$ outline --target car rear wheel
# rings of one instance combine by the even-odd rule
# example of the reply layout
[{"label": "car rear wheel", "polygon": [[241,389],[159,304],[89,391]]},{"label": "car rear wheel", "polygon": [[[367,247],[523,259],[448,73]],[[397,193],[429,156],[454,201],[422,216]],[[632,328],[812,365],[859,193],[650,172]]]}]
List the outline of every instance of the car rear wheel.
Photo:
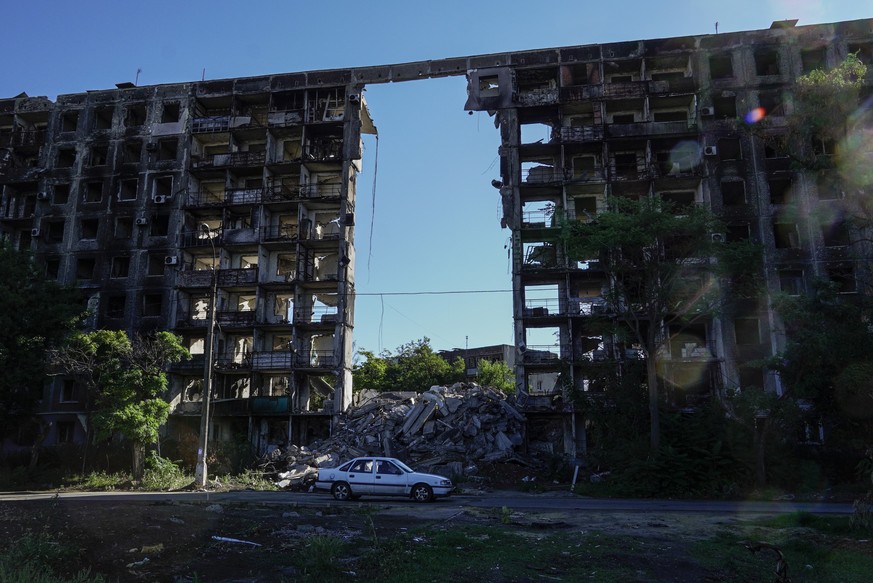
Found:
[{"label": "car rear wheel", "polygon": [[430,502],[433,498],[433,493],[431,488],[426,484],[421,483],[417,484],[412,488],[411,495],[414,500],[418,502]]},{"label": "car rear wheel", "polygon": [[355,497],[352,493],[351,488],[348,483],[344,482],[338,482],[333,484],[331,488],[331,492],[334,498],[339,501],[344,501],[352,499]]}]

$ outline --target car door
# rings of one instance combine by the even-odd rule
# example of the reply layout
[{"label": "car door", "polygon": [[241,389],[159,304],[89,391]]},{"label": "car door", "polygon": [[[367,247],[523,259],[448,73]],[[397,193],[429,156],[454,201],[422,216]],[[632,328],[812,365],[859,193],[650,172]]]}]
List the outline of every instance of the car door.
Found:
[{"label": "car door", "polygon": [[393,495],[405,495],[407,482],[406,472],[405,472],[395,464],[388,460],[375,460],[376,470],[374,476],[374,486],[373,491],[376,494]]},{"label": "car door", "polygon": [[349,483],[352,489],[355,494],[368,494],[373,493],[374,479],[374,460],[363,458],[355,462],[349,469],[347,474]]}]

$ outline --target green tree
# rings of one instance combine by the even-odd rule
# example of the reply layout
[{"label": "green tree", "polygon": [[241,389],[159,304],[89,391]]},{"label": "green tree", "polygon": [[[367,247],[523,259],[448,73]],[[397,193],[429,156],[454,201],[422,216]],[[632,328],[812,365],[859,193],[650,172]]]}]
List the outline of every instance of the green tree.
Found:
[{"label": "green tree", "polygon": [[136,336],[132,339],[123,331],[98,330],[93,332],[75,334],[55,355],[55,361],[62,370],[81,379],[88,388],[91,408],[91,419],[97,440],[108,439],[119,433],[130,442],[132,450],[132,470],[134,479],[141,480],[143,473],[145,447],[157,441],[159,427],[168,419],[169,405],[164,399],[168,383],[165,371],[166,366],[191,356],[181,344],[179,338],[168,332],[158,332],[148,337]]},{"label": "green tree", "polygon": [[515,393],[515,378],[513,370],[503,361],[490,361],[486,359],[480,359],[477,363],[477,381],[480,385],[495,388],[509,394]]},{"label": "green tree", "polygon": [[381,391],[424,391],[434,385],[446,385],[462,380],[464,376],[464,364],[461,358],[450,364],[432,350],[429,338],[422,339],[399,346],[394,353],[383,351],[379,357],[368,351],[359,351],[359,355],[367,357],[366,361],[356,366],[353,371],[354,390],[370,389]]},{"label": "green tree", "polygon": [[722,307],[724,294],[718,278],[731,283],[736,295],[754,292],[760,279],[760,249],[754,245],[744,242],[729,244],[716,241],[712,235],[723,231],[722,225],[708,209],[698,204],[680,209],[657,197],[628,198],[616,197],[609,200],[610,209],[597,215],[596,220],[588,222],[571,221],[564,224],[563,235],[570,257],[582,261],[600,260],[608,280],[603,297],[609,320],[615,324],[614,333],[639,347],[645,356],[650,426],[650,449],[655,452],[660,444],[659,411],[659,376],[661,353],[668,348],[671,333],[700,320],[710,318]]},{"label": "green tree", "polygon": [[28,254],[17,251],[3,241],[0,245],[0,371],[0,435],[6,435],[11,429],[34,414],[37,401],[41,398],[47,367],[47,351],[62,340],[64,336],[74,329],[84,313],[78,291],[45,279]]}]

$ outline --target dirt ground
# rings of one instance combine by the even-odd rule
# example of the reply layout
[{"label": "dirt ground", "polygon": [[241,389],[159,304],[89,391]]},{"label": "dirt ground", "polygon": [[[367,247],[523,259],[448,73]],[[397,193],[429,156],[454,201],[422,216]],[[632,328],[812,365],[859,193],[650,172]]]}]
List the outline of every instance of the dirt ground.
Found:
[{"label": "dirt ground", "polygon": [[[651,548],[652,560],[665,562],[661,567],[670,573],[683,573],[682,581],[695,581],[695,566],[682,558],[681,545],[700,536],[709,536],[728,519],[698,515],[639,515],[608,513],[587,513],[583,515],[512,513],[509,520],[490,510],[460,510],[439,502],[423,507],[412,503],[388,508],[375,503],[330,504],[326,506],[278,506],[274,505],[143,502],[127,499],[122,502],[61,499],[22,502],[0,501],[0,541],[14,541],[25,535],[45,533],[62,546],[74,550],[62,568],[69,577],[84,567],[108,577],[108,581],[209,582],[241,582],[294,581],[300,573],[288,557],[307,552],[306,545],[314,537],[321,534],[364,543],[374,535],[385,538],[409,529],[439,525],[486,524],[503,526],[535,537],[555,528],[570,538],[575,531],[631,535],[636,544]],[[326,494],[312,494],[330,502]]]}]

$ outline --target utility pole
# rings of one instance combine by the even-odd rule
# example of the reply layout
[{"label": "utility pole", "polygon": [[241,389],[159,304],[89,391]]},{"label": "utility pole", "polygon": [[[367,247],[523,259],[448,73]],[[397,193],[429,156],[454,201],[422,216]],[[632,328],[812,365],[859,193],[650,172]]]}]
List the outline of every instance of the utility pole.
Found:
[{"label": "utility pole", "polygon": [[212,386],[214,333],[216,313],[217,293],[217,272],[216,265],[217,261],[216,250],[213,238],[213,234],[208,225],[204,224],[199,225],[201,230],[209,240],[212,251],[212,267],[211,292],[208,310],[208,320],[206,336],[205,352],[204,390],[203,391],[199,440],[195,470],[195,485],[202,488],[206,486],[208,473],[206,461],[207,457],[209,422]]}]

